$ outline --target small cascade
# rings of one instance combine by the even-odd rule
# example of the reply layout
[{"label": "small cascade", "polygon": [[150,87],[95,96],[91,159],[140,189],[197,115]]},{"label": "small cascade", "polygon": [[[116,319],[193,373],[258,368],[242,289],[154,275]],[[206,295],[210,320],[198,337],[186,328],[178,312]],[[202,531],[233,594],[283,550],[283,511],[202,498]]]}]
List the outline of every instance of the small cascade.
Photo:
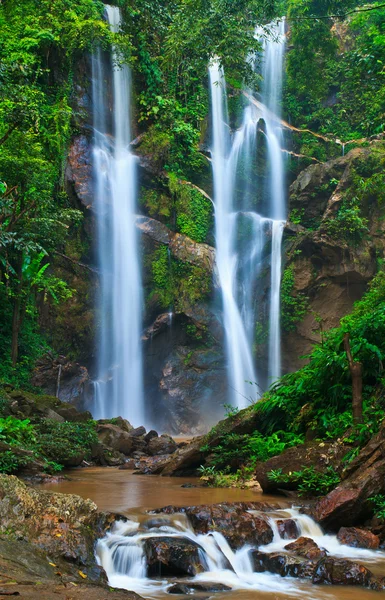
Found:
[{"label": "small cascade", "polygon": [[[132,138],[130,124],[130,73],[127,65],[119,65],[117,52],[113,47],[109,65],[100,48],[95,52],[92,62],[94,126],[94,142],[93,155],[95,186],[95,202],[98,226],[98,253],[101,277],[99,300],[100,322],[100,335],[98,349],[98,380],[95,390],[93,413],[94,418],[109,418],[121,415],[137,425],[143,424],[144,419],[141,345],[140,344],[142,316],[142,292],[139,253],[135,223],[137,170],[136,159],[128,147]],[[120,28],[120,12],[118,7],[106,6],[106,15],[112,31],[117,33]],[[108,90],[112,98],[112,123],[110,123]]]},{"label": "small cascade", "polygon": [[298,532],[298,537],[304,537],[311,538],[319,547],[324,549],[332,556],[357,560],[364,560],[369,563],[378,561],[385,558],[385,553],[383,552],[351,547],[340,543],[335,535],[325,534],[319,524],[314,521],[310,516],[300,513],[297,508],[285,509],[275,511],[273,515],[268,516],[268,521],[274,533],[274,537],[271,543],[258,549],[267,553],[284,551],[285,546],[294,540],[281,537],[279,531],[277,523],[278,520],[289,519],[295,521]]},{"label": "small cascade", "polygon": [[[167,538],[169,544],[170,539],[191,541],[199,547],[198,555],[203,572],[193,577],[183,578],[183,582],[219,582],[227,585],[234,590],[253,590],[262,592],[283,593],[285,597],[295,596],[302,591],[300,582],[266,572],[254,573],[251,552],[254,548],[266,553],[276,552],[283,553],[287,552],[284,547],[295,540],[281,538],[277,524],[278,520],[290,519],[295,521],[299,536],[311,537],[319,547],[326,549],[331,556],[349,558],[374,563],[385,559],[385,552],[353,548],[340,544],[335,536],[325,535],[319,525],[309,517],[300,513],[296,508],[274,510],[269,513],[256,511],[249,512],[265,519],[271,526],[274,536],[273,541],[269,544],[258,548],[246,545],[234,552],[224,536],[218,530],[207,534],[195,534],[185,514],[163,515],[156,515],[156,523],[149,525],[129,520],[116,522],[106,537],[98,541],[96,549],[97,561],[106,571],[110,585],[134,591],[148,597],[164,592],[176,581],[171,578],[169,582],[163,575],[158,578],[148,578],[147,573],[145,543],[150,538]],[[305,597],[314,598],[311,593]]]},{"label": "small cascade", "polygon": [[163,579],[149,579],[146,575],[146,563],[144,545],[146,539],[163,537],[190,540],[199,546],[199,555],[204,572],[191,579],[196,582],[221,582],[235,589],[248,589],[272,592],[282,592],[295,595],[296,589],[291,581],[284,581],[281,577],[267,573],[254,573],[250,556],[250,547],[246,547],[234,552],[222,534],[218,532],[206,534],[195,534],[184,515],[174,515],[175,518],[170,525],[170,516],[164,519],[165,524],[161,525],[162,515],[157,515],[159,522],[157,526],[147,530],[134,521],[116,522],[112,531],[103,539],[98,542],[96,549],[97,561],[106,571],[110,585],[135,591],[146,596],[151,596],[155,593],[165,592],[172,582]]}]

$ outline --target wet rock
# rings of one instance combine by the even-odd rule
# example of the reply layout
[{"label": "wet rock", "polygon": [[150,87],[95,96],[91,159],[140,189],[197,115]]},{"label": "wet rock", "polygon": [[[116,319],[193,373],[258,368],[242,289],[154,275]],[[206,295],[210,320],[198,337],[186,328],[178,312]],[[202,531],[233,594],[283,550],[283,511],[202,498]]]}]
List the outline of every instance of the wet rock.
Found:
[{"label": "wet rock", "polygon": [[184,595],[193,594],[196,592],[220,592],[229,591],[233,588],[221,583],[195,583],[191,582],[187,583],[182,582],[178,582],[170,587],[167,591],[171,594],[186,594]]},{"label": "wet rock", "polygon": [[137,468],[138,464],[139,461],[137,459],[133,458],[132,458],[128,460],[127,460],[120,466],[119,467],[120,470],[134,470]]},{"label": "wet rock", "polygon": [[92,205],[94,196],[93,183],[92,154],[90,141],[84,134],[74,137],[69,151],[66,172],[66,179],[69,184],[73,186],[76,195],[84,206],[89,209]]},{"label": "wet rock", "polygon": [[313,581],[314,584],[344,585],[370,587],[375,585],[376,580],[370,570],[360,564],[343,559],[339,559],[331,557],[326,557],[319,561],[314,572]]},{"label": "wet rock", "polygon": [[153,439],[158,437],[158,433],[154,430],[150,430],[145,436],[144,438],[147,443],[148,443]]},{"label": "wet rock", "polygon": [[205,570],[201,562],[199,554],[200,546],[194,542],[185,538],[165,537],[146,538],[143,546],[148,568],[148,576],[187,575],[193,576]]},{"label": "wet rock", "polygon": [[120,466],[124,464],[127,458],[120,452],[102,444],[98,444],[97,448],[96,448],[92,458],[98,462],[103,466]]},{"label": "wet rock", "polygon": [[351,526],[370,515],[372,506],[369,497],[385,493],[385,421],[378,432],[362,450],[356,458],[343,473],[343,479],[337,487],[318,501],[311,513],[315,520],[328,527],[338,529],[343,522],[346,527]]},{"label": "wet rock", "polygon": [[153,456],[158,455],[166,455],[171,454],[177,450],[177,445],[173,439],[169,436],[164,434],[159,437],[154,437],[149,441],[148,446],[148,450],[149,454]]},{"label": "wet rock", "polygon": [[262,545],[270,543],[273,538],[273,532],[270,526],[265,519],[258,515],[252,514],[248,510],[262,510],[267,507],[261,503],[220,503],[222,504],[195,506],[191,507],[176,507],[170,506],[153,512],[166,514],[183,513],[187,516],[195,532],[206,534],[212,531],[217,531],[222,533],[233,549],[237,549],[247,544],[256,545]]},{"label": "wet rock", "polygon": [[82,412],[78,411],[74,405],[64,402],[54,396],[33,394],[23,390],[12,390],[4,394],[9,402],[9,413],[19,418],[30,418],[31,420],[43,418],[51,418],[56,421],[61,421],[66,420],[76,422],[84,422],[91,419],[92,415],[88,411]]},{"label": "wet rock", "polygon": [[286,554],[274,553],[264,553],[257,550],[252,550],[250,554],[251,561],[255,572],[266,572],[266,571],[277,574],[283,577],[287,576],[294,577],[312,579],[316,565],[312,561],[306,560]]},{"label": "wet rock", "polygon": [[150,237],[154,240],[168,246],[172,255],[183,262],[200,266],[206,269],[210,273],[214,273],[215,257],[215,249],[207,244],[196,242],[182,234],[173,232],[163,224],[156,220],[148,217],[138,216],[136,222],[137,227],[146,235]]},{"label": "wet rock", "polygon": [[132,455],[137,458],[139,458],[143,456],[148,456],[149,452],[148,451],[148,445],[145,439],[145,436],[142,435],[142,436],[131,437],[133,446],[132,444],[133,451]]},{"label": "wet rock", "polygon": [[341,469],[341,459],[345,455],[347,450],[342,444],[313,441],[304,444],[300,446],[289,448],[279,455],[271,458],[265,462],[259,462],[256,464],[254,476],[260,484],[264,493],[276,493],[282,490],[297,490],[298,482],[278,483],[269,479],[269,473],[273,470],[282,470],[282,474],[288,474],[294,471],[298,471],[306,467],[314,466],[317,471],[322,472],[327,466],[333,466],[336,470]]},{"label": "wet rock", "polygon": [[146,430],[144,426],[141,426],[133,429],[129,432],[131,437],[141,437],[145,435],[146,434]]},{"label": "wet rock", "polygon": [[5,534],[12,539],[22,540],[29,545],[30,551],[34,548],[38,550],[38,555],[44,554],[50,558],[45,561],[50,562],[62,561],[63,567],[75,577],[75,581],[81,579],[78,573],[79,569],[87,575],[89,581],[106,581],[102,569],[95,564],[94,551],[94,546],[96,539],[102,536],[113,520],[113,516],[98,512],[95,504],[89,500],[84,500],[78,496],[67,494],[58,494],[47,491],[37,490],[27,486],[14,476],[0,475],[0,534]]},{"label": "wet rock", "polygon": [[284,549],[294,553],[299,556],[306,558],[310,560],[314,560],[319,559],[326,556],[326,551],[319,548],[317,544],[310,538],[304,537],[299,537],[296,541],[286,545]]},{"label": "wet rock", "polygon": [[106,446],[123,454],[129,456],[134,448],[133,438],[130,433],[126,432],[116,425],[109,424],[99,425],[97,427],[97,433],[99,441]]},{"label": "wet rock", "polygon": [[79,406],[82,404],[85,392],[90,382],[89,374],[86,367],[70,360],[64,356],[60,356],[56,357],[48,353],[38,361],[37,365],[34,370],[31,382],[34,386],[41,388],[47,394],[53,396],[58,395],[58,400]]},{"label": "wet rock", "polygon": [[132,425],[131,425],[129,421],[119,416],[119,417],[114,418],[113,420],[105,419],[101,419],[97,421],[98,424],[103,425],[107,424],[111,424],[115,425],[124,431],[128,433],[134,429]]},{"label": "wet rock", "polygon": [[343,527],[338,531],[337,537],[341,544],[344,544],[356,548],[362,548],[371,549],[375,550],[379,548],[380,543],[380,539],[378,536],[367,530],[354,527],[346,528],[348,527]]},{"label": "wet rock", "polygon": [[291,519],[285,519],[283,520],[278,520],[277,523],[278,531],[281,538],[286,539],[297,539],[299,535],[299,530],[295,520]]},{"label": "wet rock", "polygon": [[199,487],[191,483],[186,483],[181,485],[181,488],[194,488]]}]

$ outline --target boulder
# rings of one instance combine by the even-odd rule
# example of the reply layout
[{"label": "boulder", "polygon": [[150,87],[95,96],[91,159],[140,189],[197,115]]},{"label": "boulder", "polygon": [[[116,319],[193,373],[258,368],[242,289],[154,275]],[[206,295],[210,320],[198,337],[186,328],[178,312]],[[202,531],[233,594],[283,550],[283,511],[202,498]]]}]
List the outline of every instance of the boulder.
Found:
[{"label": "boulder", "polygon": [[371,571],[362,565],[348,560],[330,557],[326,557],[319,561],[315,569],[312,582],[315,584],[342,585],[369,587],[375,589],[379,589],[380,584],[373,575]]},{"label": "boulder", "polygon": [[296,541],[286,545],[284,549],[294,553],[299,556],[306,558],[310,560],[317,560],[321,558],[326,556],[326,551],[319,548],[317,544],[310,538],[304,537],[299,537]]},{"label": "boulder", "polygon": [[299,530],[296,522],[292,519],[286,519],[282,520],[277,520],[277,527],[281,538],[286,539],[297,539],[299,536]]},{"label": "boulder", "polygon": [[367,530],[354,527],[341,527],[337,535],[337,537],[341,544],[344,544],[356,548],[360,548],[371,549],[375,550],[379,548],[380,542],[380,537]]},{"label": "boulder", "polygon": [[149,538],[144,541],[143,547],[148,569],[148,576],[164,576],[173,575],[193,576],[205,570],[200,558],[200,547],[196,542],[184,538],[168,537],[159,537]]},{"label": "boulder", "polygon": [[316,441],[312,441],[299,446],[289,448],[277,456],[271,458],[264,462],[258,462],[255,467],[254,476],[260,484],[264,493],[276,493],[282,490],[296,490],[298,485],[296,481],[282,483],[273,481],[269,479],[269,473],[273,470],[281,470],[284,475],[308,467],[314,466],[315,470],[321,472],[328,466],[333,466],[337,471],[341,464],[341,460],[347,451],[346,447],[341,444]]},{"label": "boulder", "polygon": [[159,437],[154,437],[149,441],[148,446],[148,450],[149,454],[153,456],[158,455],[167,455],[171,454],[177,450],[177,445],[175,441],[171,437],[167,435],[162,435]]},{"label": "boulder", "polygon": [[251,550],[250,555],[254,572],[263,572],[267,571],[275,574],[279,574],[282,578],[286,576],[311,579],[315,569],[315,563],[311,561],[292,556],[288,554],[274,553],[266,553],[255,550]]},{"label": "boulder", "polygon": [[129,431],[131,437],[141,437],[145,435],[146,434],[146,430],[144,426],[139,426],[141,427],[134,428]]},{"label": "boulder", "polygon": [[312,516],[322,525],[335,529],[339,529],[341,523],[348,527],[356,524],[372,514],[372,506],[369,497],[385,493],[385,420],[381,426],[378,434],[372,438],[359,454],[345,470],[342,475],[342,481],[337,487],[324,497],[319,500],[311,512]]},{"label": "boulder", "polygon": [[267,521],[259,515],[251,514],[248,510],[266,510],[267,505],[260,503],[221,503],[221,504],[184,507],[175,507],[171,506],[159,509],[153,512],[166,514],[183,513],[187,516],[195,532],[201,534],[206,534],[212,531],[221,532],[234,550],[242,547],[247,544],[256,546],[268,544],[273,540],[273,532]]},{"label": "boulder", "polygon": [[132,425],[131,425],[129,421],[119,416],[111,420],[107,419],[100,419],[96,422],[101,425],[107,424],[111,424],[115,425],[124,431],[128,433],[134,429]]},{"label": "boulder", "polygon": [[201,583],[187,582],[189,583],[182,582],[178,582],[170,587],[167,591],[171,594],[182,594],[186,595],[203,592],[219,592],[230,591],[232,588],[224,584],[212,582],[208,583]]},{"label": "boulder", "polygon": [[15,539],[22,540],[32,548],[38,549],[39,553],[46,557],[47,563],[58,563],[60,569],[65,569],[73,575],[75,581],[82,580],[79,570],[86,574],[89,581],[99,582],[105,580],[104,571],[95,564],[94,547],[96,540],[103,535],[114,519],[113,515],[98,513],[96,505],[89,500],[84,500],[78,496],[69,494],[59,494],[47,491],[37,490],[27,486],[15,476],[0,475],[0,534],[6,535],[9,540]]},{"label": "boulder", "polygon": [[116,425],[108,424],[97,425],[97,433],[99,441],[104,445],[127,456],[130,455],[134,448],[134,443],[131,435]]},{"label": "boulder", "polygon": [[158,433],[154,430],[150,430],[144,437],[145,441],[148,443],[153,439],[158,437]]}]

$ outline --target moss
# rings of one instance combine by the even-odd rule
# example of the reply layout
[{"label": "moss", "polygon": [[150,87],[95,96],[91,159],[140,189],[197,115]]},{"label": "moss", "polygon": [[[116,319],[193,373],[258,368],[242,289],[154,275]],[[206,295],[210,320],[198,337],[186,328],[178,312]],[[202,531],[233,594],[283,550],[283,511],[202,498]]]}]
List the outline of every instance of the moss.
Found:
[{"label": "moss", "polygon": [[293,265],[289,265],[285,270],[283,274],[281,288],[281,318],[282,328],[286,331],[292,331],[296,329],[296,324],[302,320],[307,311],[308,305],[308,298],[303,293],[295,291],[295,278]]},{"label": "moss", "polygon": [[201,193],[196,189],[186,183],[181,183],[175,175],[171,174],[169,178],[169,185],[170,191],[175,198],[176,218],[177,231],[200,243],[208,241],[209,234],[213,225],[213,208],[211,202]]}]

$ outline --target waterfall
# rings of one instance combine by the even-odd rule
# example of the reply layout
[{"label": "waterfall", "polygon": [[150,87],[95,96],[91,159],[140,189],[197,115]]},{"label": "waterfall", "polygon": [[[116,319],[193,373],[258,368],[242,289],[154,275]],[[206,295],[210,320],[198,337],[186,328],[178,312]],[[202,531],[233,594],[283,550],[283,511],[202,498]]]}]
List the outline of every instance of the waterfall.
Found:
[{"label": "waterfall", "polygon": [[263,38],[263,64],[262,71],[263,81],[261,99],[264,107],[263,114],[266,130],[267,147],[269,162],[269,216],[273,219],[272,232],[271,273],[271,285],[269,323],[269,383],[276,381],[281,375],[280,305],[281,263],[281,248],[284,224],[286,217],[285,184],[284,168],[282,130],[277,120],[280,115],[280,104],[282,93],[282,88],[285,30],[285,20],[283,19],[270,27],[271,35],[267,38]]},{"label": "waterfall", "polygon": [[[253,355],[253,348],[258,297],[258,282],[263,256],[263,249],[267,239],[271,238],[271,255],[268,368],[268,383],[274,382],[281,374],[280,306],[281,258],[282,237],[286,215],[284,164],[282,150],[282,134],[279,121],[283,69],[285,24],[283,20],[276,25],[270,25],[271,35],[268,39],[263,38],[263,70],[262,109],[258,110],[250,100],[244,111],[242,125],[233,135],[230,130],[227,108],[225,76],[218,60],[214,58],[209,67],[212,119],[212,145],[211,149],[214,189],[216,257],[222,300],[231,403],[239,408],[244,408],[249,400],[261,395]],[[252,165],[257,149],[257,130],[261,122],[264,122],[268,162],[267,175],[268,187],[264,216],[257,204],[256,191],[250,183],[253,176]],[[246,183],[239,184],[240,170],[245,174]],[[250,387],[249,381],[257,385],[257,391]],[[256,37],[261,37],[262,31],[256,30]]]},{"label": "waterfall", "polygon": [[213,128],[212,161],[214,188],[216,250],[216,260],[222,296],[224,325],[229,366],[229,378],[232,403],[240,408],[245,407],[250,396],[250,382],[256,382],[256,375],[253,364],[252,350],[247,335],[245,326],[236,297],[236,281],[237,257],[235,249],[236,221],[234,217],[234,196],[235,170],[238,154],[243,138],[244,128],[231,144],[226,104],[226,88],[224,75],[217,60],[213,60],[209,70],[211,91]]},{"label": "waterfall", "polygon": [[[98,380],[95,389],[97,393],[93,414],[95,418],[109,418],[121,415],[137,425],[142,424],[144,419],[141,345],[142,301],[142,291],[138,243],[135,222],[137,187],[137,171],[136,160],[129,147],[132,138],[130,124],[131,81],[128,65],[119,65],[117,51],[112,47],[111,66],[107,69],[100,49],[94,54],[92,62],[94,127],[94,146],[93,150],[95,189],[95,201],[98,225],[98,251],[100,270],[100,334],[98,346]],[[106,15],[112,31],[117,33],[120,28],[120,12],[118,7],[106,5]],[[108,84],[111,84],[112,110],[112,123],[110,123],[109,107]]]}]

